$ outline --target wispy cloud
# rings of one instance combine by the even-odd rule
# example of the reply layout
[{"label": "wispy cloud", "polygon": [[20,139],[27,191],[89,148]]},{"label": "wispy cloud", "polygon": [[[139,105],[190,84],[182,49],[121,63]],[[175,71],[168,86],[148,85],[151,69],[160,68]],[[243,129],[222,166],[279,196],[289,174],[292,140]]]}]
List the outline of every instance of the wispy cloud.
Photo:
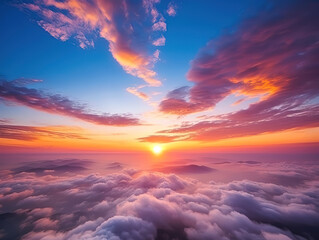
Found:
[{"label": "wispy cloud", "polygon": [[58,94],[54,94],[48,93],[32,88],[28,88],[19,82],[14,81],[8,82],[10,81],[0,81],[0,99],[22,105],[38,110],[49,113],[62,115],[79,119],[88,122],[101,125],[120,126],[127,126],[138,125],[140,124],[139,119],[135,118],[128,114],[118,115],[120,114],[99,114],[93,113],[89,110],[84,105],[77,102],[73,101],[66,97]]},{"label": "wispy cloud", "polygon": [[74,132],[74,129],[69,127],[61,127],[63,126],[55,127],[43,127],[29,126],[6,124],[0,124],[0,138],[5,139],[13,139],[18,140],[31,141],[36,140],[42,137],[47,137],[63,139],[63,138],[80,139],[89,139],[86,137],[83,136],[85,135],[78,133]]},{"label": "wispy cloud", "polygon": [[[319,126],[319,106],[310,106],[306,109],[302,109],[298,110],[289,108],[287,109],[267,109],[267,111],[260,111],[256,108],[257,104],[252,106],[247,110],[243,110],[236,113],[220,116],[221,120],[204,121],[197,123],[188,123],[176,128],[160,131],[159,134],[169,134],[169,138],[178,139],[178,135],[188,136],[187,140],[204,141],[210,141],[231,138],[256,135],[264,133],[270,133],[292,129],[301,129]],[[144,138],[145,140],[152,139],[158,135],[152,135]],[[166,142],[170,142],[168,137]]]},{"label": "wispy cloud", "polygon": [[176,5],[175,5],[172,3],[171,2],[168,6],[167,12],[169,16],[175,16],[176,14]]},{"label": "wispy cloud", "polygon": [[164,31],[168,30],[166,28],[166,23],[164,21],[160,21],[155,23],[154,23],[152,27],[154,31]]},{"label": "wispy cloud", "polygon": [[175,136],[161,135],[157,134],[159,135],[153,135],[145,137],[144,137],[137,139],[142,142],[162,143],[172,142],[184,140],[186,139],[182,137],[184,136]]},{"label": "wispy cloud", "polygon": [[153,40],[153,45],[158,46],[164,46],[166,41],[165,37],[163,36],[161,36],[161,37],[157,39],[154,41]]},{"label": "wispy cloud", "polygon": [[139,90],[141,88],[145,86],[140,86],[138,87],[130,87],[126,89],[128,92],[144,100],[144,101],[148,101],[149,100],[149,96],[145,93]]},{"label": "wispy cloud", "polygon": [[[146,0],[134,1],[126,1],[122,0],[114,1],[86,0],[82,1],[70,0],[59,1],[55,0],[48,0],[44,1],[37,1],[32,4],[27,3],[20,5],[23,7],[37,13],[41,19],[38,22],[40,26],[54,37],[63,41],[73,38],[77,40],[82,49],[94,45],[94,34],[97,34],[108,41],[110,51],[115,60],[120,64],[127,73],[142,79],[151,86],[160,86],[161,82],[156,78],[156,73],[152,68],[157,59],[153,58],[152,54],[149,54],[149,48],[153,40],[153,31],[166,31],[166,26],[164,17],[157,8],[157,4],[161,1]],[[155,46],[161,46],[164,44],[158,44]]]},{"label": "wispy cloud", "polygon": [[168,94],[166,99],[161,102],[160,109],[163,113],[182,115],[198,112],[212,108],[223,99],[231,94],[241,95],[242,98],[259,97],[259,102],[250,105],[247,109],[225,115],[215,116],[215,119],[192,124],[188,124],[176,129],[162,131],[159,133],[190,133],[190,139],[203,140],[212,140],[250,135],[268,132],[272,132],[295,128],[302,128],[318,126],[319,109],[316,105],[319,88],[318,82],[319,70],[319,49],[317,31],[319,22],[319,18],[316,10],[319,6],[317,1],[305,0],[307,1],[295,1],[288,6],[285,4],[261,13],[257,16],[243,22],[236,32],[222,37],[218,40],[211,41],[205,48],[201,50],[197,58],[193,61],[192,66],[187,76],[195,85],[189,89],[185,88],[180,95],[172,93],[178,93],[178,89]]}]

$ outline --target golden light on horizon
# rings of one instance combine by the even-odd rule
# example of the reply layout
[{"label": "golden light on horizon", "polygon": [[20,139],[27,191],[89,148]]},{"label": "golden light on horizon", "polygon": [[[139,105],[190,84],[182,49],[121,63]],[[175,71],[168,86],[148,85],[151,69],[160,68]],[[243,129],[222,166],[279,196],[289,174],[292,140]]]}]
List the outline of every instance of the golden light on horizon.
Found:
[{"label": "golden light on horizon", "polygon": [[162,153],[163,149],[160,145],[157,145],[153,146],[152,150],[155,155],[158,155]]}]

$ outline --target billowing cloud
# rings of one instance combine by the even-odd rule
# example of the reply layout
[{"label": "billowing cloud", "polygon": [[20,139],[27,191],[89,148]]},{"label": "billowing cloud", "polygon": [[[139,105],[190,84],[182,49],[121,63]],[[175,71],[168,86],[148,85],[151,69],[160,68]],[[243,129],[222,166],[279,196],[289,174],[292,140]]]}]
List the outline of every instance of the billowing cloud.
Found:
[{"label": "billowing cloud", "polygon": [[46,93],[36,89],[28,88],[19,82],[13,81],[0,81],[0,99],[29,107],[38,110],[49,113],[63,115],[70,117],[76,118],[81,120],[101,125],[120,126],[124,126],[139,125],[139,120],[129,115],[107,114],[98,114],[92,113],[83,105],[77,102],[71,100],[64,96],[57,94]]},{"label": "billowing cloud", "polygon": [[259,239],[263,240],[280,239],[317,239],[319,235],[317,224],[319,220],[318,189],[318,180],[314,174],[311,180],[299,187],[289,187],[281,185],[244,180],[218,184],[214,183],[204,183],[189,179],[185,179],[172,174],[162,174],[154,172],[125,171],[105,176],[95,175],[53,175],[48,172],[42,176],[34,172],[9,171],[1,172],[0,195],[0,226],[5,227],[0,230],[2,239],[105,239],[134,239],[138,240],[151,239],[226,239]]},{"label": "billowing cloud", "polygon": [[318,126],[318,118],[319,110],[316,104],[316,98],[319,94],[318,78],[319,74],[319,59],[318,30],[319,18],[317,12],[319,5],[317,1],[307,0],[280,5],[261,13],[257,16],[245,21],[236,32],[224,36],[219,39],[209,42],[192,63],[192,67],[187,75],[189,80],[195,84],[189,89],[187,94],[175,94],[178,89],[173,91],[160,103],[160,110],[165,113],[183,115],[210,109],[230,94],[239,95],[244,99],[253,97],[260,98],[258,102],[250,105],[247,109],[225,115],[215,116],[214,120],[185,125],[179,128],[161,132],[179,133],[192,132],[190,139],[200,139],[211,140],[284,130],[294,128]]},{"label": "billowing cloud", "polygon": [[[130,1],[120,0],[116,1],[104,0],[95,0],[91,1],[87,0],[82,1],[72,0],[65,0],[61,1],[53,0],[47,0],[45,1],[36,1],[32,4],[27,3],[20,5],[23,7],[37,13],[41,18],[37,21],[40,26],[54,37],[63,41],[73,38],[79,43],[80,47],[84,48],[94,45],[94,35],[97,35],[107,40],[109,44],[109,49],[113,57],[123,68],[128,73],[142,79],[151,86],[158,86],[162,83],[156,78],[156,72],[152,70],[153,66],[156,61],[150,53],[149,47],[153,37],[153,31],[166,31],[165,19],[156,6],[161,1],[157,0],[148,0]],[[164,44],[159,44],[155,46],[161,46]]]}]

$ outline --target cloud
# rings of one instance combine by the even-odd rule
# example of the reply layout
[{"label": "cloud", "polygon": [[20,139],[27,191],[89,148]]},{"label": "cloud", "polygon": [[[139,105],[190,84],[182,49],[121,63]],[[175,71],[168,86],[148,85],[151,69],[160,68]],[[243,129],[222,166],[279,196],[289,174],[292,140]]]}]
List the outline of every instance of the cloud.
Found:
[{"label": "cloud", "polygon": [[188,96],[189,91],[189,87],[185,86],[178,88],[169,92],[167,95],[168,98],[179,99],[183,99]]},{"label": "cloud", "polygon": [[[299,129],[315,127],[319,126],[317,119],[319,118],[319,108],[316,106],[310,106],[299,109],[291,109],[291,108],[279,110],[274,107],[272,109],[258,110],[254,107],[258,107],[261,105],[257,104],[251,106],[249,109],[221,116],[221,120],[205,121],[197,123],[188,123],[183,125],[178,128],[164,130],[157,132],[164,138],[168,136],[173,139],[179,139],[180,136],[186,137],[183,139],[199,141],[208,141],[239,137],[282,131],[289,129]],[[152,139],[155,135],[150,135],[142,139]],[[172,135],[164,135],[166,134],[174,134]]]},{"label": "cloud", "polygon": [[121,163],[117,162],[111,162],[113,163],[109,163],[106,168],[106,169],[111,170],[119,170],[123,169],[123,165]]},{"label": "cloud", "polygon": [[153,40],[153,45],[158,46],[164,46],[165,44],[166,39],[164,38],[166,37],[162,36],[161,37],[157,39],[154,41]]},{"label": "cloud", "polygon": [[160,22],[154,23],[152,27],[154,31],[164,31],[168,30],[166,28],[166,23],[162,21],[158,21]]},{"label": "cloud", "polygon": [[[98,114],[92,113],[83,105],[77,102],[71,100],[64,96],[57,94],[46,93],[42,91],[32,88],[28,88],[23,85],[14,82],[4,81],[0,81],[0,99],[22,105],[38,110],[49,113],[62,115],[79,119],[88,122],[101,125],[120,126],[127,126],[138,125],[140,124],[138,119],[126,114],[121,115],[117,114]],[[18,136],[18,132],[14,135]]]},{"label": "cloud", "polygon": [[25,239],[134,239],[220,239],[277,239],[318,239],[319,233],[316,224],[319,220],[318,187],[317,175],[313,176],[311,180],[301,186],[286,187],[281,185],[244,180],[227,183],[203,183],[190,179],[185,179],[172,174],[163,174],[149,171],[143,172],[125,171],[104,176],[95,175],[49,175],[38,175],[33,172],[6,172],[0,184],[0,189],[5,189],[0,195],[0,226],[6,226],[2,231],[4,239],[20,238]]},{"label": "cloud", "polygon": [[[193,124],[192,123],[186,124],[178,128],[159,131],[160,134],[166,133],[167,134],[177,134],[169,137],[171,137],[178,140],[179,135],[188,136],[186,140],[207,141],[255,135],[264,133],[268,133],[287,130],[288,129],[300,129],[314,127],[318,127],[319,108],[315,106],[310,106],[297,110],[288,109],[284,110],[280,110],[274,108],[263,111],[252,111],[258,104],[250,107],[249,109],[240,111],[236,113],[230,114],[223,116],[224,119],[212,121],[205,121]],[[150,135],[144,139],[151,138],[157,135]]]},{"label": "cloud", "polygon": [[156,61],[149,52],[150,41],[153,37],[153,31],[166,31],[166,26],[164,17],[157,8],[158,1],[148,0],[130,1],[118,0],[120,1],[96,0],[91,1],[87,0],[82,1],[68,0],[61,1],[53,0],[37,1],[32,4],[26,3],[19,5],[25,9],[28,9],[38,14],[38,24],[52,36],[63,41],[73,38],[79,43],[80,47],[85,48],[95,45],[93,40],[97,35],[108,41],[110,51],[115,60],[120,64],[127,73],[142,79],[151,86],[160,86],[161,82],[156,77],[156,72],[152,70],[153,66]]},{"label": "cloud", "polygon": [[192,61],[192,66],[187,75],[188,79],[195,84],[188,90],[183,89],[182,94],[172,94],[182,90],[176,89],[169,93],[159,106],[160,111],[170,114],[184,115],[211,109],[228,95],[237,95],[243,98],[259,98],[258,102],[252,104],[246,109],[223,115],[215,116],[214,120],[208,120],[192,124],[185,124],[178,128],[159,132],[160,133],[183,133],[190,132],[190,140],[213,140],[251,135],[285,130],[295,128],[305,128],[318,126],[318,120],[319,109],[316,103],[319,92],[318,78],[319,72],[318,58],[319,48],[316,30],[319,23],[319,18],[316,10],[319,6],[317,1],[306,0],[308,1],[295,1],[289,5],[276,3],[273,8],[260,13],[255,17],[244,21],[235,32],[221,37],[220,39],[209,42],[206,47],[202,49],[196,59]]},{"label": "cloud", "polygon": [[170,3],[168,6],[167,12],[169,16],[175,16],[176,14],[176,6],[174,4]]},{"label": "cloud", "polygon": [[98,228],[94,236],[97,239],[128,239],[137,240],[142,239],[149,240],[154,239],[154,235],[156,234],[156,230],[153,224],[136,217],[114,216],[108,220],[100,226]]},{"label": "cloud", "polygon": [[14,125],[0,124],[0,138],[7,139],[14,139],[19,140],[30,141],[38,139],[42,137],[53,137],[60,138],[83,139],[87,139],[89,138],[82,136],[84,135],[77,133],[73,133],[74,129],[73,129],[69,127],[40,127],[32,126]]},{"label": "cloud", "polygon": [[144,142],[162,143],[172,142],[177,141],[185,140],[185,138],[179,136],[175,137],[176,136],[160,135],[151,135],[146,137],[138,138],[139,141]]},{"label": "cloud", "polygon": [[216,171],[215,169],[202,165],[188,164],[190,165],[167,166],[169,167],[167,167],[156,169],[154,170],[166,173],[170,173],[185,174],[197,174],[210,173]]},{"label": "cloud", "polygon": [[74,173],[75,172],[81,171],[88,170],[88,166],[91,162],[87,160],[69,159],[57,159],[55,160],[44,160],[35,162],[27,163],[24,164],[16,168],[12,169],[12,171],[16,173],[27,172],[40,174],[44,174],[48,173],[52,175],[53,174],[58,174],[70,172]]},{"label": "cloud", "polygon": [[145,101],[148,101],[149,100],[149,96],[145,93],[141,91],[138,90],[143,87],[145,86],[140,86],[138,87],[129,87],[125,90],[128,90],[126,91],[140,98]]}]

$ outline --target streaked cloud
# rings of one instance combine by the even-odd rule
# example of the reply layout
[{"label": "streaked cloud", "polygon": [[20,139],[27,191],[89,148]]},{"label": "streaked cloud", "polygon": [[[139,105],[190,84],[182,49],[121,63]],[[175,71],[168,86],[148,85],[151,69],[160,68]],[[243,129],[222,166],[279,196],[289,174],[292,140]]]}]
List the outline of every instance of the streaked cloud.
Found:
[{"label": "streaked cloud", "polygon": [[84,134],[78,133],[80,131],[74,131],[74,129],[70,127],[62,126],[52,127],[46,127],[28,126],[8,124],[0,124],[0,138],[5,139],[11,139],[27,141],[31,141],[39,139],[42,137],[46,137],[62,139],[66,138],[75,139],[89,139]]},{"label": "streaked cloud", "polygon": [[173,136],[163,135],[157,134],[159,135],[153,135],[145,137],[144,137],[137,139],[142,142],[162,143],[172,142],[184,140],[186,139],[181,136]]},{"label": "streaked cloud", "polygon": [[[299,129],[315,127],[319,127],[318,117],[319,118],[319,106],[310,106],[307,108],[298,110],[296,109],[288,108],[284,110],[268,109],[265,111],[260,111],[256,110],[258,103],[246,110],[243,110],[236,113],[220,116],[221,120],[204,121],[196,123],[191,123],[185,124],[177,128],[159,131],[159,133],[164,138],[163,134],[169,134],[169,137],[173,139],[178,139],[179,135],[188,136],[187,140],[204,141],[211,141],[223,139],[250,136],[266,133],[269,133],[283,131],[290,129]],[[153,139],[156,135],[152,135],[144,138],[145,139]]]},{"label": "streaked cloud", "polygon": [[144,101],[148,101],[149,100],[149,96],[145,93],[139,90],[141,88],[145,86],[140,86],[138,87],[129,87],[126,89],[127,91],[128,92],[144,100]]},{"label": "streaked cloud", "polygon": [[29,107],[37,110],[49,113],[62,115],[79,119],[88,122],[101,125],[116,126],[126,126],[139,125],[140,123],[139,119],[135,118],[128,114],[100,114],[92,113],[86,106],[61,95],[44,92],[37,89],[31,88],[27,88],[24,84],[18,83],[15,81],[6,81],[2,80],[4,81],[0,81],[0,99]]},{"label": "streaked cloud", "polygon": [[318,120],[319,110],[316,103],[316,98],[319,93],[318,77],[319,73],[319,49],[317,31],[319,22],[319,18],[316,10],[319,6],[317,1],[306,0],[308,1],[295,1],[289,5],[280,5],[260,13],[255,17],[243,22],[236,32],[224,36],[217,40],[212,40],[200,52],[196,59],[192,61],[192,66],[187,75],[189,80],[195,84],[189,90],[185,88],[177,89],[170,92],[160,105],[160,111],[170,114],[185,115],[210,109],[226,97],[233,94],[246,99],[259,97],[259,101],[252,104],[246,109],[234,113],[219,115],[201,122],[183,124],[180,128],[165,130],[158,133],[190,133],[190,140],[213,140],[259,134],[298,128],[305,128],[318,126]]}]

